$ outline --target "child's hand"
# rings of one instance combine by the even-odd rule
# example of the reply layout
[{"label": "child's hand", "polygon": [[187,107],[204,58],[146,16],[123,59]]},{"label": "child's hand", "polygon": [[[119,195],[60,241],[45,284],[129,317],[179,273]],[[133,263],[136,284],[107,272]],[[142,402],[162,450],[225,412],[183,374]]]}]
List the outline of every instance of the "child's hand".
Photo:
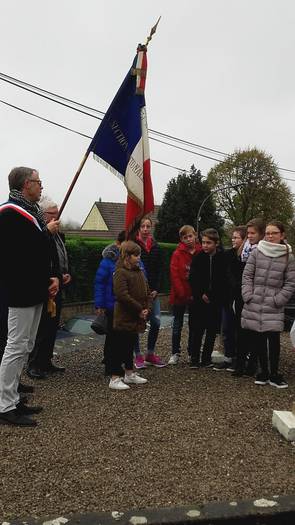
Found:
[{"label": "child's hand", "polygon": [[207,295],[205,294],[202,295],[202,300],[207,304],[211,303],[210,302],[210,301]]},{"label": "child's hand", "polygon": [[148,309],[144,309],[140,312],[139,317],[145,320],[147,319],[148,313]]}]

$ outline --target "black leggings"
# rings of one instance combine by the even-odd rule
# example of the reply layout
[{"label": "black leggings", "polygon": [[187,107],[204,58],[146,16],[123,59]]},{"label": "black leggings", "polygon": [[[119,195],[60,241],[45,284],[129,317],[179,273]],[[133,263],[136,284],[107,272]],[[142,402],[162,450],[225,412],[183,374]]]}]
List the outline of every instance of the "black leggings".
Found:
[{"label": "black leggings", "polygon": [[268,361],[270,366],[270,375],[274,376],[278,374],[280,351],[280,332],[257,332],[251,331],[251,339],[253,343],[253,347],[258,357],[260,367],[262,373],[268,375],[269,370]]},{"label": "black leggings", "polygon": [[124,371],[121,365],[124,365],[125,370],[133,370],[133,351],[137,338],[137,333],[124,331],[114,330],[113,332],[114,336],[113,343],[110,349],[109,360],[108,362],[109,366],[109,371],[111,375],[122,376],[124,375]]}]

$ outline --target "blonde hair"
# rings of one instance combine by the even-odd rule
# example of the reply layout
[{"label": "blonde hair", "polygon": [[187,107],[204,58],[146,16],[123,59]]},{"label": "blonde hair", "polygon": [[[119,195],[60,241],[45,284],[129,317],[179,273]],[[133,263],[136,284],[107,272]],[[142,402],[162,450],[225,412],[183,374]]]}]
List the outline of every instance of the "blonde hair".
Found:
[{"label": "blonde hair", "polygon": [[196,233],[194,227],[190,225],[185,225],[181,227],[179,231],[179,236],[180,238],[187,234],[192,233],[196,235]]}]

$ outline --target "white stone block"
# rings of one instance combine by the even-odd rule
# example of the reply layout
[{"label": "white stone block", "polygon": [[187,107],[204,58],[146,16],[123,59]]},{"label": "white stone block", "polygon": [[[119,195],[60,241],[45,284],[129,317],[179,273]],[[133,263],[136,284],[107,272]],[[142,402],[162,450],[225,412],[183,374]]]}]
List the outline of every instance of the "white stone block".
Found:
[{"label": "white stone block", "polygon": [[211,358],[212,362],[216,364],[219,364],[224,362],[224,354],[216,350],[215,349],[212,353]]},{"label": "white stone block", "polygon": [[274,410],[273,413],[272,423],[275,428],[289,441],[295,441],[295,415],[290,411],[278,411]]}]

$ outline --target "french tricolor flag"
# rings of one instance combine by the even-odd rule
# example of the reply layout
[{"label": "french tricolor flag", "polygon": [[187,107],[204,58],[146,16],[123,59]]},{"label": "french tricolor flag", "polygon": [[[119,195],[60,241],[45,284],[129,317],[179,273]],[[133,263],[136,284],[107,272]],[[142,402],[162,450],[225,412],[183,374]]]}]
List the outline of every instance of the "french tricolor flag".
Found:
[{"label": "french tricolor flag", "polygon": [[93,152],[94,158],[101,163],[124,182],[128,192],[125,223],[126,230],[130,231],[140,219],[154,209],[153,192],[150,171],[150,160],[147,121],[144,94],[147,66],[146,46],[138,45],[137,54],[129,71],[100,125],[86,153]]}]

